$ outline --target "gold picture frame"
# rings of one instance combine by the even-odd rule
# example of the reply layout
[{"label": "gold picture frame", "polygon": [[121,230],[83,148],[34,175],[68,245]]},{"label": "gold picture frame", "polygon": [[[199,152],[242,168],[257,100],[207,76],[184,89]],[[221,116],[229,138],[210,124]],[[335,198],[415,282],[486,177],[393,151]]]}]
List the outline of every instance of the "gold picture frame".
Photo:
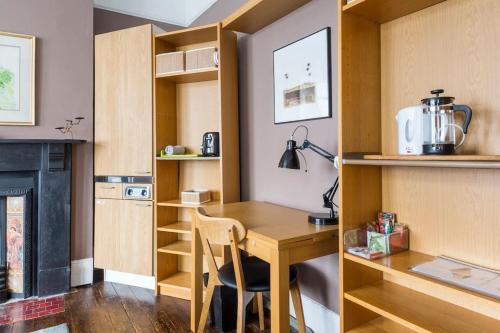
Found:
[{"label": "gold picture frame", "polygon": [[35,126],[35,81],[36,37],[32,35],[19,34],[0,31],[0,125],[20,126]]}]

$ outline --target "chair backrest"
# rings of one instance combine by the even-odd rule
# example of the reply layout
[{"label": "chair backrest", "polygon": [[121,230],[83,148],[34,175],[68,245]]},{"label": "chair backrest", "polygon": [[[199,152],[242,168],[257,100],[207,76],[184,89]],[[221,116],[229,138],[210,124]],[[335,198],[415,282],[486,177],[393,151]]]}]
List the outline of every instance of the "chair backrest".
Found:
[{"label": "chair backrest", "polygon": [[196,211],[197,225],[196,230],[199,234],[207,260],[210,278],[217,278],[218,269],[215,260],[211,246],[214,245],[225,246],[229,245],[231,250],[231,254],[233,262],[237,285],[240,290],[245,290],[244,280],[239,249],[238,244],[246,238],[246,228],[237,220],[229,218],[209,217],[203,208],[198,208]]}]

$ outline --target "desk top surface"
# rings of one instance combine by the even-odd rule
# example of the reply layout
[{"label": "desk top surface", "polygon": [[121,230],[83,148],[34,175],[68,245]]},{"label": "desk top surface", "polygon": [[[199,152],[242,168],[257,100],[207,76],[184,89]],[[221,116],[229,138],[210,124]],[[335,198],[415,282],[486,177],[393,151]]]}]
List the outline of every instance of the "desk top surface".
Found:
[{"label": "desk top surface", "polygon": [[210,206],[205,207],[206,212],[213,217],[219,217],[232,218],[241,222],[247,229],[247,238],[262,239],[266,241],[277,245],[281,245],[325,234],[336,234],[338,231],[338,225],[324,226],[317,226],[308,223],[308,217],[309,213],[304,211],[277,205],[263,202],[251,201],[242,202]]}]

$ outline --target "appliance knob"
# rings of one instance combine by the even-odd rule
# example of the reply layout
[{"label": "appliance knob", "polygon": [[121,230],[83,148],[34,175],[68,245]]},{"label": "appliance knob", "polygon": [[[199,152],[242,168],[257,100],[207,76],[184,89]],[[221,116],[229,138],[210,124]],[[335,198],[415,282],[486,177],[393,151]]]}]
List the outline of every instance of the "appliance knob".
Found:
[{"label": "appliance knob", "polygon": [[127,190],[127,195],[132,195],[133,194],[133,190],[130,188],[128,189]]},{"label": "appliance knob", "polygon": [[141,195],[144,197],[148,196],[147,195],[147,190],[143,189],[141,192]]}]

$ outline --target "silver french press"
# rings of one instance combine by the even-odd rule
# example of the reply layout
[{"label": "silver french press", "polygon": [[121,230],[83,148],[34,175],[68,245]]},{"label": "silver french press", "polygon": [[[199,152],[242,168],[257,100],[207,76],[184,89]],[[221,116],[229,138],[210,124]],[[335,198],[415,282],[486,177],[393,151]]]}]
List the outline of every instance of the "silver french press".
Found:
[{"label": "silver french press", "polygon": [[[428,98],[421,100],[424,106],[423,113],[423,154],[444,155],[452,154],[464,143],[469,125],[472,117],[472,109],[466,105],[457,105],[453,104],[455,98],[440,96],[445,91],[442,89],[431,90],[431,94],[437,96]],[[464,123],[460,126],[455,123],[454,114],[462,111],[465,115]],[[461,138],[460,143],[456,144],[455,130],[457,129],[461,132]]]}]

